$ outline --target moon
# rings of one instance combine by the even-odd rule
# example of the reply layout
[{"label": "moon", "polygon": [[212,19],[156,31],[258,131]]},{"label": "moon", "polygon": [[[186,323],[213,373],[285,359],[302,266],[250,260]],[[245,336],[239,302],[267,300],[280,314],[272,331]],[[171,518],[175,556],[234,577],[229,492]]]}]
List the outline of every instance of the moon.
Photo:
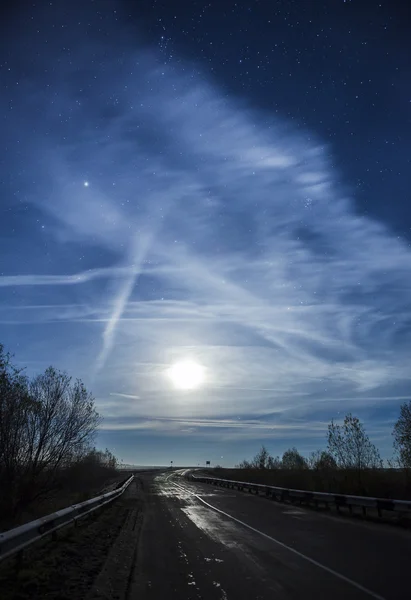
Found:
[{"label": "moon", "polygon": [[205,371],[202,365],[192,360],[183,360],[172,365],[168,370],[168,375],[176,388],[188,390],[198,388],[203,384],[205,376]]}]

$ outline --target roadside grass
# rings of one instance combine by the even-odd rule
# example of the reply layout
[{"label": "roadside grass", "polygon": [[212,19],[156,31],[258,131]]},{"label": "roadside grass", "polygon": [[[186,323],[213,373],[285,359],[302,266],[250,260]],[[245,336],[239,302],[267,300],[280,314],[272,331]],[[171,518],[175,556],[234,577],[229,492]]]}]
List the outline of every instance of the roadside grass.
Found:
[{"label": "roadside grass", "polygon": [[56,540],[52,541],[49,536],[25,550],[20,565],[15,557],[11,557],[0,563],[0,578],[1,600],[37,600],[48,598],[63,600],[80,600],[86,597],[92,587],[94,580],[100,572],[113,545],[124,525],[131,510],[135,510],[136,500],[123,496],[79,521],[76,527],[71,525],[59,531]]},{"label": "roadside grass", "polygon": [[21,512],[15,515],[4,513],[0,515],[0,532],[8,530],[75,504],[83,502],[98,495],[104,491],[108,491],[116,486],[120,481],[125,479],[124,473],[118,472],[106,472],[97,477],[90,476],[88,484],[81,481],[81,488],[78,482],[72,482],[72,487],[69,483],[60,489],[55,490],[50,492],[46,498],[40,499],[31,503]]}]

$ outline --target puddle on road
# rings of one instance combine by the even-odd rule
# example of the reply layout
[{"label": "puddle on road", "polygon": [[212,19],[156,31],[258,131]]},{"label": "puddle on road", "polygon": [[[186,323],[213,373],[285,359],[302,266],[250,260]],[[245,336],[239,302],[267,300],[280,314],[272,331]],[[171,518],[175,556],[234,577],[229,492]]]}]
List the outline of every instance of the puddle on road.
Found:
[{"label": "puddle on road", "polygon": [[[155,477],[154,482],[157,494],[161,496],[175,497],[179,499],[196,494],[200,495],[202,497],[212,497],[224,493],[224,490],[211,488],[206,490],[202,490],[197,488],[190,488],[186,481],[182,477],[173,482],[173,478],[176,478],[175,474],[162,474]],[[235,493],[234,495],[231,497],[235,497]]]},{"label": "puddle on road", "polygon": [[182,558],[188,565],[189,563],[189,561],[186,553],[183,551],[181,541],[178,541],[178,547],[180,558]]},{"label": "puddle on road", "polygon": [[205,557],[204,560],[207,562],[215,562],[220,563],[224,562],[223,559]]},{"label": "puddle on road", "polygon": [[[182,487],[178,487],[171,482],[164,479],[158,477],[155,482],[156,486],[156,494],[160,496],[170,497],[185,501],[188,499],[193,498],[193,491]],[[200,493],[201,497],[212,497],[216,495],[215,493]]]},{"label": "puddle on road", "polygon": [[213,585],[217,588],[218,588],[221,594],[221,599],[223,600],[227,600],[227,595],[224,589],[222,588],[220,583],[215,581],[213,581]]},{"label": "puddle on road", "polygon": [[233,524],[229,522],[225,522],[215,513],[206,508],[196,505],[192,505],[180,508],[192,522],[202,531],[215,541],[224,544],[226,547],[243,549],[243,546],[232,539],[238,537],[238,528]]},{"label": "puddle on road", "polygon": [[156,492],[158,496],[172,497],[176,498],[180,500],[185,500],[192,495],[188,493],[179,488],[175,487],[170,484],[166,484],[162,483],[161,485],[156,485]]}]

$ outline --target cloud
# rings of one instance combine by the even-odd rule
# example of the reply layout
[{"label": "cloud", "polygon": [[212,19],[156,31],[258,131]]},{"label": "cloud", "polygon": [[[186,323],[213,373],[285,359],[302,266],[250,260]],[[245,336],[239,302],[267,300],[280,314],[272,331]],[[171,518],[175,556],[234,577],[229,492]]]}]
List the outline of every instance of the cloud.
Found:
[{"label": "cloud", "polygon": [[41,275],[32,274],[22,275],[0,275],[0,287],[31,286],[40,286],[79,285],[93,280],[102,278],[119,277],[132,273],[132,267],[107,267],[89,270],[69,275],[49,275],[45,274]]},{"label": "cloud", "polygon": [[[33,133],[27,146],[27,170],[36,174],[37,185],[22,186],[21,192],[50,225],[45,235],[52,255],[46,264],[42,254],[27,256],[31,272],[1,275],[0,286],[10,291],[24,287],[24,297],[8,299],[1,311],[19,323],[26,317],[34,323],[66,322],[76,331],[97,327],[100,343],[85,370],[94,374],[93,389],[104,407],[108,389],[122,400],[136,401],[132,404],[115,403],[114,410],[136,417],[125,424],[112,422],[111,428],[162,429],[161,416],[180,416],[182,421],[170,421],[172,429],[185,426],[208,430],[211,424],[204,417],[269,413],[270,409],[311,407],[327,398],[350,399],[359,406],[378,396],[381,389],[408,380],[411,313],[411,250],[383,224],[356,213],[355,199],[336,182],[345,178],[331,164],[332,149],[312,133],[298,134],[283,119],[264,114],[227,95],[203,74],[195,76],[183,61],[166,66],[152,52],[131,45],[118,62],[115,49],[103,72],[98,67],[107,51],[98,41],[82,39],[81,48],[83,74],[76,73],[77,56],[63,57],[53,83],[54,104],[45,103],[42,113],[30,113]],[[189,397],[169,390],[163,366],[183,356],[192,356],[206,365],[208,385]],[[27,75],[24,102],[35,106],[45,99]],[[256,434],[267,426],[249,421],[240,427]],[[69,362],[75,373],[78,350],[73,341]],[[88,270],[78,270],[78,254],[92,265]],[[26,127],[24,120],[13,124],[18,133]],[[191,412],[202,419],[191,423],[186,419]],[[52,357],[53,341],[43,360]],[[137,420],[150,411],[153,419]],[[223,419],[214,428],[229,427]],[[47,286],[47,299],[39,293]]]},{"label": "cloud", "polygon": [[140,398],[141,397],[137,395],[127,394],[116,392],[112,392],[111,391],[110,396],[117,396],[132,399],[139,400]]},{"label": "cloud", "polygon": [[303,431],[306,438],[315,438],[324,433],[326,423],[311,423],[309,427],[304,423],[286,424],[268,424],[262,421],[254,420],[233,420],[227,419],[211,420],[179,419],[143,419],[125,421],[120,423],[117,419],[106,419],[101,426],[102,431],[119,431],[150,432],[156,435],[168,435],[172,437],[182,435],[188,439],[204,440],[211,440],[216,437],[223,438],[228,441],[241,440],[258,440],[262,437],[288,440],[294,436],[299,436]]}]

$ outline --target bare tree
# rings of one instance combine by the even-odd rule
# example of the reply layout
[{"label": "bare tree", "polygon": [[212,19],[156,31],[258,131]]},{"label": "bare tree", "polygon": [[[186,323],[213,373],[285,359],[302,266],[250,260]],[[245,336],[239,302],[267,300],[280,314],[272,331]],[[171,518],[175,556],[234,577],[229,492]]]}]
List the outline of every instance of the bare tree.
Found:
[{"label": "bare tree", "polygon": [[267,463],[267,468],[272,470],[281,469],[282,467],[282,462],[280,458],[281,457],[272,457],[271,454],[268,458]]},{"label": "bare tree", "polygon": [[275,460],[269,453],[263,444],[258,453],[254,457],[251,461],[244,460],[239,465],[238,463],[237,468],[246,469],[265,469],[274,468]]},{"label": "bare tree", "polygon": [[294,446],[284,452],[281,463],[283,469],[293,469],[297,470],[304,469],[308,468],[307,462],[305,459],[298,451]]},{"label": "bare tree", "polygon": [[393,432],[394,440],[394,446],[400,465],[407,469],[411,469],[411,400],[407,403],[403,403],[400,407],[400,414],[394,426]]},{"label": "bare tree", "polygon": [[[6,510],[16,512],[33,500],[50,491],[55,484],[57,473],[87,453],[91,447],[100,418],[94,407],[94,400],[81,381],[72,382],[70,377],[50,367],[46,372],[30,380],[11,364],[9,356],[0,345],[0,479],[1,487],[7,490],[7,503]],[[115,457],[107,451],[103,458],[108,466],[115,466]]]},{"label": "bare tree", "polygon": [[27,434],[26,427],[28,416],[35,406],[29,395],[27,378],[22,375],[22,371],[12,365],[10,355],[5,353],[2,345],[0,345],[0,478],[1,488],[8,491],[2,497],[2,507],[8,513],[15,504],[18,494],[16,483],[21,474],[23,453]]},{"label": "bare tree", "polygon": [[236,464],[236,468],[241,469],[248,470],[252,468],[253,468],[251,463],[249,462],[250,461],[244,460],[237,465]]},{"label": "bare tree", "polygon": [[328,427],[328,452],[335,460],[337,466],[346,469],[354,469],[359,472],[364,469],[379,468],[383,465],[378,451],[375,445],[371,443],[363,425],[358,418],[349,413],[345,417],[342,425],[338,425],[332,420]]},{"label": "bare tree", "polygon": [[116,457],[106,448],[106,449],[103,455],[103,459],[102,460],[105,467],[111,469],[116,469],[118,465],[118,461]]},{"label": "bare tree", "polygon": [[263,444],[260,450],[256,455],[252,461],[252,466],[253,468],[262,469],[266,469],[268,465],[269,456],[270,456],[267,450]]},{"label": "bare tree", "polygon": [[334,458],[329,452],[325,451],[318,450],[311,453],[309,457],[307,462],[310,468],[314,470],[329,471],[337,469],[337,464]]},{"label": "bare tree", "polygon": [[116,471],[117,460],[112,453],[108,449],[104,452],[96,449],[97,448],[92,448],[78,459],[70,464],[77,468],[81,467],[85,473],[91,473],[104,470],[105,471]]},{"label": "bare tree", "polygon": [[50,367],[45,373],[38,376],[30,383],[29,388],[30,396],[36,404],[36,409],[31,412],[27,428],[26,461],[33,477],[44,471],[51,475],[60,467],[68,464],[88,451],[93,440],[100,418],[94,407],[94,399],[80,380],[73,382],[69,376]]}]

